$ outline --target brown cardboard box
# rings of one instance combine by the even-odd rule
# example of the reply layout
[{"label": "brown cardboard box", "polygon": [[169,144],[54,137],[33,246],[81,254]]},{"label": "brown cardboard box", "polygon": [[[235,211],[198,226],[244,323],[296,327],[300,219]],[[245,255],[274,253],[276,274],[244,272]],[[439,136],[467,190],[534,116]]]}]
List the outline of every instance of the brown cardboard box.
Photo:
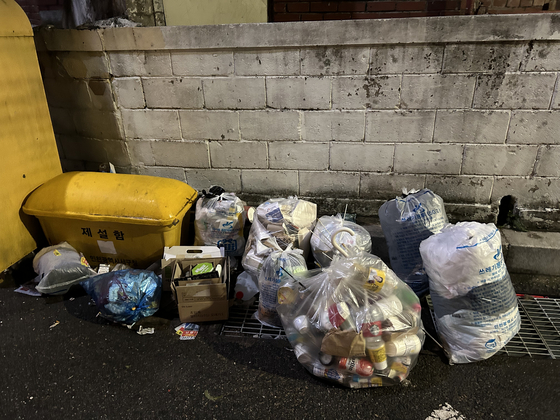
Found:
[{"label": "brown cardboard box", "polygon": [[175,246],[171,247],[165,247],[163,258],[161,261],[162,273],[162,291],[171,291],[171,281],[173,277],[173,270],[177,259],[208,258],[216,258],[223,257],[222,251],[220,248],[213,246]]},{"label": "brown cardboard box", "polygon": [[[175,260],[173,271],[173,278],[171,284],[178,306],[179,315],[181,322],[198,322],[227,320],[229,313],[229,304],[228,300],[229,286],[229,266],[226,258],[211,258],[179,259]],[[190,267],[203,262],[210,262],[215,266],[219,264],[223,267],[220,278],[216,278],[199,280],[180,280],[183,274],[188,271]]]}]

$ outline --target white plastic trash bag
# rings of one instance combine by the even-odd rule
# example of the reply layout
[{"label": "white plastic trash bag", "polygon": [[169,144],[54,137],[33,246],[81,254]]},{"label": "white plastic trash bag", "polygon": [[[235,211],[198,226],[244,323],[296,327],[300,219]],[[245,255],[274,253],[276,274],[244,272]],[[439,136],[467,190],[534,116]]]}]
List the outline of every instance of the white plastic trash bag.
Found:
[{"label": "white plastic trash bag", "polygon": [[518,333],[520,326],[520,319],[515,292],[503,258],[500,232],[494,224],[483,224],[475,222],[462,222],[455,225],[448,225],[439,233],[423,241],[420,246],[420,251],[429,280],[429,286],[435,314],[438,332],[444,344],[451,363],[467,363],[489,358],[506,345],[513,336]]},{"label": "white plastic trash bag", "polygon": [[208,193],[203,190],[203,197],[198,200],[196,205],[195,220],[195,245],[211,245],[223,247],[227,256],[242,256],[245,246],[245,240],[243,234],[243,230],[245,219],[245,203],[241,200],[233,193],[225,193],[221,187],[212,187]]},{"label": "white plastic trash bag", "polygon": [[428,292],[428,279],[422,265],[422,260],[419,250],[419,246],[422,241],[432,235],[439,232],[448,221],[443,200],[427,188],[384,203],[379,210],[380,223],[387,242],[391,265],[394,272],[413,289],[416,294],[420,296]]},{"label": "white plastic trash bag", "polygon": [[347,232],[340,232],[336,237],[337,242],[344,248],[349,249],[357,248],[357,250],[369,253],[372,245],[370,233],[364,228],[356,223],[344,220],[339,213],[335,216],[323,216],[318,220],[312,235],[310,243],[312,252],[315,259],[321,267],[328,267],[332,260],[334,253],[333,245],[331,241],[332,235],[338,230],[342,228],[347,228],[353,231],[354,236]]},{"label": "white plastic trash bag", "polygon": [[87,261],[83,255],[78,253],[73,247],[66,242],[63,242],[57,245],[48,247],[38,252],[33,261],[33,267],[35,272],[39,275],[40,281],[36,288],[40,292],[44,294],[63,294],[67,292],[71,286],[85,280],[90,277],[98,274],[91,269]]},{"label": "white plastic trash bag", "polygon": [[280,327],[282,326],[277,310],[278,301],[277,294],[281,282],[284,282],[287,277],[303,272],[307,270],[305,259],[303,257],[303,251],[299,249],[291,249],[291,245],[284,251],[276,251],[271,253],[264,262],[258,281],[260,295],[259,296],[259,304],[257,314],[257,319],[262,323],[269,326]]}]

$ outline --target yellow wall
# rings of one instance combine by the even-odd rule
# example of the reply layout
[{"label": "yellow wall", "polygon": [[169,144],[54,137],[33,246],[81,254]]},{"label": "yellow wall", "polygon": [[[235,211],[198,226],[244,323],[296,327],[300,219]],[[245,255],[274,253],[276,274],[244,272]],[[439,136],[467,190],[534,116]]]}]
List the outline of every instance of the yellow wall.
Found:
[{"label": "yellow wall", "polygon": [[164,0],[164,10],[167,26],[190,25],[205,25],[238,23],[248,23],[267,22],[267,0]]}]

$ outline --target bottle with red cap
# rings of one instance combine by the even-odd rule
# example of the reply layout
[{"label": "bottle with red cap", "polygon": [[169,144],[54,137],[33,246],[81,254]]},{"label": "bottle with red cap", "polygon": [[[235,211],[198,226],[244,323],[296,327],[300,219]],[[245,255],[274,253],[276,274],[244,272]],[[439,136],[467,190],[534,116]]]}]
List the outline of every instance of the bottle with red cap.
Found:
[{"label": "bottle with red cap", "polygon": [[353,357],[351,358],[341,357],[338,363],[338,368],[351,373],[355,373],[361,376],[367,377],[372,375],[373,371],[373,366],[371,362],[365,358],[361,358]]},{"label": "bottle with red cap", "polygon": [[354,321],[351,314],[349,305],[345,302],[340,302],[332,305],[328,308],[328,312],[329,320],[333,327],[342,330],[347,330],[356,329]]}]

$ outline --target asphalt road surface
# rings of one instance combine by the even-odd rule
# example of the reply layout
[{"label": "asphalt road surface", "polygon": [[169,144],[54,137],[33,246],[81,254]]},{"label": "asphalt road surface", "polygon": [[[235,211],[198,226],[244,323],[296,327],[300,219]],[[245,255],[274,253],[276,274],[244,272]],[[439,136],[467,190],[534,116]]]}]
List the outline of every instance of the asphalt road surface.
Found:
[{"label": "asphalt road surface", "polygon": [[257,339],[220,336],[218,325],[204,325],[194,341],[180,341],[173,329],[181,322],[172,316],[146,318],[142,324],[156,328],[153,335],[137,335],[137,330],[111,324],[95,316],[97,311],[78,285],[63,298],[37,298],[14,293],[13,285],[0,282],[0,398],[2,418],[11,419],[265,419],[411,419],[415,420],[534,419],[560,419],[560,360],[495,356],[486,361],[465,365],[450,366],[438,347],[428,339],[406,386],[351,390],[322,381],[309,374],[297,361],[286,340]]}]

